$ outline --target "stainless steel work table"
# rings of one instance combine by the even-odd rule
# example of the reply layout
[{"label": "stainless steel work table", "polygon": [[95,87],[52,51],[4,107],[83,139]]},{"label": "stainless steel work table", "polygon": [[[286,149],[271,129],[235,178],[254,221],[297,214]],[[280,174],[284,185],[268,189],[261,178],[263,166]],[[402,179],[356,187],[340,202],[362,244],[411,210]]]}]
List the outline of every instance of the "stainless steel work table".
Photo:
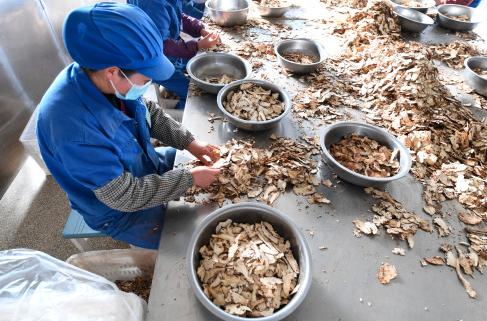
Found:
[{"label": "stainless steel work table", "polygon": [[[354,237],[352,219],[373,217],[369,210],[374,201],[360,188],[344,182],[337,182],[326,165],[320,160],[318,177],[331,179],[337,187],[331,188],[319,187],[332,202],[328,205],[309,205],[304,197],[299,197],[289,191],[280,196],[273,206],[286,214],[295,222],[307,239],[312,255],[312,286],[304,302],[287,320],[368,320],[372,321],[391,320],[454,320],[476,321],[487,320],[487,278],[476,272],[476,278],[469,280],[480,296],[477,300],[469,299],[455,273],[450,267],[421,266],[419,261],[424,257],[439,255],[438,248],[442,242],[464,241],[463,228],[455,216],[461,206],[455,202],[444,203],[444,212],[449,213],[448,222],[455,232],[448,239],[439,238],[436,231],[430,234],[420,230],[415,236],[415,247],[409,250],[405,242],[391,239],[384,231],[372,238],[366,236]],[[157,259],[149,303],[148,321],[167,320],[185,321],[216,320],[197,300],[190,286],[186,273],[186,250],[193,231],[203,217],[215,209],[215,205],[199,206],[180,201],[169,204]],[[213,131],[209,132],[208,113],[220,114],[216,105],[216,95],[189,96],[182,123],[200,139],[216,144],[223,144],[230,139],[253,138],[258,146],[266,146],[271,134],[295,138],[312,133],[312,128],[302,129],[290,114],[273,131],[254,133],[240,131],[234,132],[234,127],[227,122],[215,121]],[[387,185],[386,190],[407,208],[430,220],[422,210],[422,187],[411,175]],[[283,86],[293,95],[299,87],[295,78],[288,79],[278,72],[279,68],[264,68],[269,79]],[[382,262],[388,262],[396,266],[399,276],[388,285],[381,285],[377,279],[377,271]],[[436,28],[423,35],[422,39],[448,38],[442,29]],[[187,153],[178,153],[176,163],[180,164],[189,161]],[[393,255],[391,250],[396,247],[406,248],[406,256]],[[326,246],[327,250],[320,250],[319,246]],[[302,20],[289,23],[303,24]],[[478,114],[485,115],[485,111],[478,111]],[[360,118],[359,113],[352,118]]]}]

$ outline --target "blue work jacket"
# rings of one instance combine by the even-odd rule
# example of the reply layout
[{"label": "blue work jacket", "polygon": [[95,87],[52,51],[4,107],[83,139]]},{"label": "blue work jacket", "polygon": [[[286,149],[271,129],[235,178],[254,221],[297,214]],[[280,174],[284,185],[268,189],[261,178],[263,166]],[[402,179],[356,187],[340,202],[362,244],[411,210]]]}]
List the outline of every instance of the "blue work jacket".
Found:
[{"label": "blue work jacket", "polygon": [[[101,231],[115,238],[143,247],[155,248],[158,244],[158,238],[156,243],[146,244],[140,235],[135,235],[133,230],[129,232],[130,228],[135,222],[149,218],[163,221],[164,206],[160,206],[137,212],[130,213],[117,211],[100,202],[93,191],[102,187],[125,172],[130,172],[135,178],[151,174],[162,174],[167,168],[151,144],[150,139],[148,110],[142,100],[130,101],[123,101],[130,117],[114,107],[104,95],[97,89],[83,69],[76,63],[72,63],[59,74],[45,94],[38,107],[37,136],[42,157],[53,176],[67,194],[72,208],[80,213],[91,228]],[[153,231],[138,231],[137,233],[153,233]],[[152,226],[157,223],[143,225]]]}]

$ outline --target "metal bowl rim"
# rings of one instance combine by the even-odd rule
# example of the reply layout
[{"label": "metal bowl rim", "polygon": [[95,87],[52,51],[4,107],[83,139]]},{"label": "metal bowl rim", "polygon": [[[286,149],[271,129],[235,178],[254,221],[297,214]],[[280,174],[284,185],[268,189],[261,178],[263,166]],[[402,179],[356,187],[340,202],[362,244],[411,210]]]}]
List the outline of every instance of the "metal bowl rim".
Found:
[{"label": "metal bowl rim", "polygon": [[[438,6],[437,7],[437,14],[442,17],[446,19],[451,22],[462,23],[470,25],[475,24],[477,24],[483,21],[484,20],[474,21],[462,21],[450,18],[440,11],[441,8],[452,7],[458,7],[465,8],[472,13],[473,13],[473,9],[470,7],[457,4],[443,4]],[[472,18],[471,15],[470,18]]]},{"label": "metal bowl rim", "polygon": [[469,72],[474,75],[475,75],[475,77],[484,82],[487,84],[487,79],[486,79],[482,77],[469,66],[469,62],[474,59],[478,59],[485,60],[487,61],[487,56],[473,56],[465,59],[464,64],[464,66],[467,70]]},{"label": "metal bowl rim", "polygon": [[[250,64],[246,60],[241,57],[237,55],[232,53],[218,52],[207,52],[195,56],[189,60],[187,64],[186,69],[188,73],[191,78],[204,84],[223,88],[226,84],[216,84],[205,81],[199,78],[192,72],[191,67],[193,64],[204,56],[232,56],[238,59],[244,64],[245,68],[246,76],[240,80],[248,79],[252,75],[252,70]],[[239,80],[234,80],[237,81]]]},{"label": "metal bowl rim", "polygon": [[[312,258],[310,249],[305,237],[291,218],[286,214],[277,209],[261,203],[253,202],[241,202],[243,203],[230,204],[216,210],[205,217],[196,228],[192,234],[186,253],[186,268],[191,287],[199,301],[204,305],[207,310],[218,317],[227,316],[237,321],[243,321],[254,320],[258,321],[279,320],[287,316],[291,313],[290,309],[299,307],[303,302],[310,289],[312,281]],[[259,208],[265,211],[272,212],[282,220],[285,224],[289,226],[298,241],[299,245],[302,246],[303,259],[306,263],[304,271],[300,271],[300,275],[303,275],[303,280],[305,284],[300,283],[300,287],[289,303],[270,316],[254,318],[246,318],[230,314],[214,304],[204,293],[201,288],[201,283],[196,273],[196,265],[193,255],[194,249],[198,237],[211,221],[225,214],[228,209],[237,209],[241,207],[246,208]],[[211,305],[214,309],[207,307]],[[291,301],[294,304],[290,305]]]},{"label": "metal bowl rim", "polygon": [[[301,66],[316,66],[322,63],[326,58],[322,51],[324,51],[324,49],[321,44],[316,41],[313,40],[308,38],[296,38],[292,39],[286,39],[282,40],[275,44],[274,49],[275,52],[278,57],[283,60],[287,62]],[[279,53],[278,48],[284,43],[296,41],[297,40],[301,40],[309,42],[317,46],[318,50],[320,53],[319,61],[311,64],[307,64],[299,63],[286,59]]]},{"label": "metal bowl rim", "polygon": [[[342,170],[354,176],[363,180],[367,180],[373,183],[386,183],[401,178],[407,174],[411,168],[412,164],[412,159],[410,154],[407,148],[395,137],[382,128],[368,124],[359,122],[350,122],[344,121],[342,122],[338,122],[320,129],[320,145],[323,152],[329,158],[333,161],[335,166],[337,166]],[[344,166],[335,159],[327,149],[324,143],[325,134],[326,135],[333,129],[338,128],[345,125],[350,126],[361,127],[365,127],[372,130],[377,131],[394,141],[399,145],[400,157],[406,157],[406,165],[404,168],[400,167],[399,171],[395,175],[388,177],[372,177],[361,174],[351,170]],[[403,155],[403,151],[404,151],[406,155]]]},{"label": "metal bowl rim", "polygon": [[434,0],[431,0],[429,6],[421,7],[410,7],[403,5],[399,4],[393,0],[390,0],[394,5],[409,9],[419,10],[423,10],[431,8],[436,6],[436,4]]},{"label": "metal bowl rim", "polygon": [[409,17],[407,17],[403,15],[398,11],[395,8],[394,11],[395,13],[402,18],[415,23],[422,25],[430,26],[434,24],[434,19],[433,19],[426,14],[423,13],[413,9],[413,8],[408,7],[404,7],[400,6],[402,10],[403,9],[408,10],[413,10],[422,15],[423,15],[429,19],[430,19],[430,22],[424,22],[415,20]]},{"label": "metal bowl rim", "polygon": [[246,2],[247,6],[247,7],[241,9],[231,10],[224,10],[211,7],[209,4],[212,0],[207,0],[205,3],[205,7],[209,9],[210,10],[222,12],[228,13],[232,13],[249,10],[250,6],[250,4],[248,0],[243,0]]},{"label": "metal bowl rim", "polygon": [[292,7],[292,5],[288,4],[290,5],[279,7],[270,7],[258,5],[260,7],[258,8],[265,9],[288,9]]},{"label": "metal bowl rim", "polygon": [[[269,81],[253,78],[238,80],[224,86],[219,92],[217,96],[217,104],[220,110],[228,117],[236,121],[242,122],[246,124],[253,125],[264,125],[274,123],[276,123],[286,116],[290,112],[292,108],[292,103],[289,95],[284,89],[277,85]],[[263,121],[255,121],[245,120],[237,117],[228,112],[223,105],[222,101],[224,93],[225,93],[236,86],[247,82],[251,82],[260,85],[270,85],[275,86],[279,89],[279,93],[283,95],[284,99],[281,101],[285,104],[285,108],[282,114],[275,118],[269,120]]]}]

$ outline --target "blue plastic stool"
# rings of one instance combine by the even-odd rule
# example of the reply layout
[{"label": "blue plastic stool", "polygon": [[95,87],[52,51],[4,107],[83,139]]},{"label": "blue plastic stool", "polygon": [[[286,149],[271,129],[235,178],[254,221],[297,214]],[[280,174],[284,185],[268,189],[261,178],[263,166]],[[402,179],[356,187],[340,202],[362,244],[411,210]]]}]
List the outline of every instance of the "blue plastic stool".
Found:
[{"label": "blue plastic stool", "polygon": [[106,237],[106,235],[98,231],[93,230],[87,225],[82,216],[75,210],[71,210],[68,218],[63,230],[63,237],[71,240],[71,241],[79,251],[84,252],[88,250],[89,248],[87,241],[88,238],[97,237]]}]

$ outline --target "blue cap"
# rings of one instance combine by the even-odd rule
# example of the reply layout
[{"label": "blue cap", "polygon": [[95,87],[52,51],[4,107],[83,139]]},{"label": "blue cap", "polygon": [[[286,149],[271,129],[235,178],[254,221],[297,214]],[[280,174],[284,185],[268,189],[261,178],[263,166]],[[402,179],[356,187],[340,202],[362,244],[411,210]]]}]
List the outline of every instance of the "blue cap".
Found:
[{"label": "blue cap", "polygon": [[66,18],[63,29],[63,37],[66,48],[73,60],[83,67],[97,70],[113,66],[130,70],[134,70],[156,81],[161,81],[170,78],[174,71],[174,67],[163,53],[163,45],[161,37],[157,28],[151,19],[140,9],[131,5],[108,2],[103,2],[88,6],[75,9]]},{"label": "blue cap", "polygon": [[182,7],[182,3],[178,0],[174,1],[162,0],[127,0],[127,4],[132,4],[143,10],[152,20],[155,24],[164,40],[169,39],[178,39],[181,31]]}]

